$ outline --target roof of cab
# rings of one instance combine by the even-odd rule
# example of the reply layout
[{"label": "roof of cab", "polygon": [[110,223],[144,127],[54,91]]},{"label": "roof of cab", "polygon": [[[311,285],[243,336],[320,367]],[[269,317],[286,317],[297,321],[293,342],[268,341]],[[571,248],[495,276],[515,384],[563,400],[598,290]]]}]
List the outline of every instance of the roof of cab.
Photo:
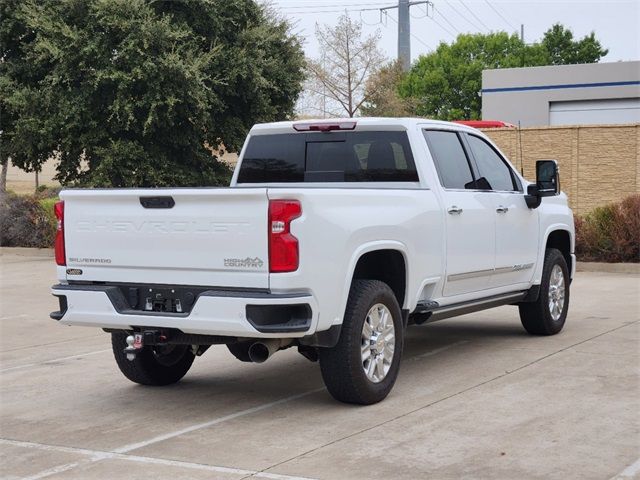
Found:
[{"label": "roof of cab", "polygon": [[458,130],[466,130],[473,131],[474,129],[464,125],[450,122],[421,118],[401,118],[379,117],[356,117],[352,118],[307,119],[301,120],[276,122],[257,124],[253,126],[250,132],[252,134],[279,133],[295,133],[294,124],[301,124],[332,123],[330,124],[356,122],[355,131],[360,131],[373,130],[381,127],[394,130],[403,130],[425,125],[446,127]]}]

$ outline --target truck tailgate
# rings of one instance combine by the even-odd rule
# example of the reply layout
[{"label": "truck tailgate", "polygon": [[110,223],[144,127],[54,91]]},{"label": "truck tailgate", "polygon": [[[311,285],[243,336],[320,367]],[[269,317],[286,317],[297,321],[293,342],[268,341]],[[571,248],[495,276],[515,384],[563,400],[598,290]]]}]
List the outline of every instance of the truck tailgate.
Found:
[{"label": "truck tailgate", "polygon": [[64,190],[60,195],[64,203],[64,229],[68,280],[176,285],[191,285],[229,287],[268,288],[269,279],[267,225],[268,219],[268,201],[266,189],[201,188],[189,189]]}]

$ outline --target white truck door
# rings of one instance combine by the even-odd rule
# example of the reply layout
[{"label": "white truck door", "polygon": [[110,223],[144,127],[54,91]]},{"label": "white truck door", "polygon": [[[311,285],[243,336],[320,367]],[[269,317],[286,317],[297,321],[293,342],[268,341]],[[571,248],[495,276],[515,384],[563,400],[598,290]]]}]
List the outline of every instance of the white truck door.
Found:
[{"label": "white truck door", "polygon": [[459,133],[452,131],[427,129],[424,133],[442,186],[442,195],[445,212],[446,244],[446,275],[443,296],[451,296],[474,292],[490,288],[490,283],[493,273],[495,258],[495,213],[493,196],[487,192],[477,191],[469,159],[466,154]]},{"label": "white truck door", "polygon": [[467,134],[466,138],[476,164],[478,176],[486,181],[486,187],[491,188],[495,218],[496,238],[495,269],[491,284],[494,287],[529,283],[533,275],[537,258],[539,235],[538,209],[528,209],[524,199],[523,186],[506,161],[485,139],[472,134]]}]

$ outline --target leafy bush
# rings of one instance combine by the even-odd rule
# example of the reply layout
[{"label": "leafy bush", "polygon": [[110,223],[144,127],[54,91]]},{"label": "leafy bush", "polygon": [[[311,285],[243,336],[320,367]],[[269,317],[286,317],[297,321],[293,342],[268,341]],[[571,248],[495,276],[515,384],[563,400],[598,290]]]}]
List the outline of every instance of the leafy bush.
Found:
[{"label": "leafy bush", "polygon": [[575,220],[576,232],[576,253],[580,261],[621,262],[640,262],[640,195],[636,194],[627,197],[619,203],[599,207],[584,216],[576,216]]},{"label": "leafy bush", "polygon": [[36,190],[35,197],[41,199],[57,199],[58,195],[62,188],[61,186],[56,186],[40,185]]},{"label": "leafy bush", "polygon": [[57,199],[38,199],[34,196],[21,196],[13,194],[0,195],[0,246],[49,248],[53,246],[56,228],[56,221],[53,211],[53,205]]}]

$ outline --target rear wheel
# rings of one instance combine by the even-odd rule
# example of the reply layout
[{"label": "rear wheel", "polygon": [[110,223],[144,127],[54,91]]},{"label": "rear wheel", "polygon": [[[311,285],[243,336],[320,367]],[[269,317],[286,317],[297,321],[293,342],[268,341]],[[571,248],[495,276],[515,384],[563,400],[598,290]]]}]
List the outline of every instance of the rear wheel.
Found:
[{"label": "rear wheel", "polygon": [[553,335],[559,333],[565,324],[569,303],[569,278],[568,269],[565,258],[558,249],[547,249],[538,299],[534,302],[519,304],[519,310],[521,321],[527,332],[537,335]]},{"label": "rear wheel", "polygon": [[124,351],[126,344],[127,332],[114,332],[112,336],[112,348],[117,364],[124,376],[133,382],[145,385],[159,386],[172,384],[178,382],[189,370],[195,358],[190,345],[169,345],[161,347],[153,346],[144,346],[136,355],[135,360],[128,360]]},{"label": "rear wheel", "polygon": [[321,370],[324,382],[332,396],[341,402],[360,404],[372,404],[383,400],[391,390],[398,375],[403,345],[403,326],[400,308],[393,292],[387,284],[376,280],[355,280],[352,286],[338,344],[334,347],[318,349]]}]

